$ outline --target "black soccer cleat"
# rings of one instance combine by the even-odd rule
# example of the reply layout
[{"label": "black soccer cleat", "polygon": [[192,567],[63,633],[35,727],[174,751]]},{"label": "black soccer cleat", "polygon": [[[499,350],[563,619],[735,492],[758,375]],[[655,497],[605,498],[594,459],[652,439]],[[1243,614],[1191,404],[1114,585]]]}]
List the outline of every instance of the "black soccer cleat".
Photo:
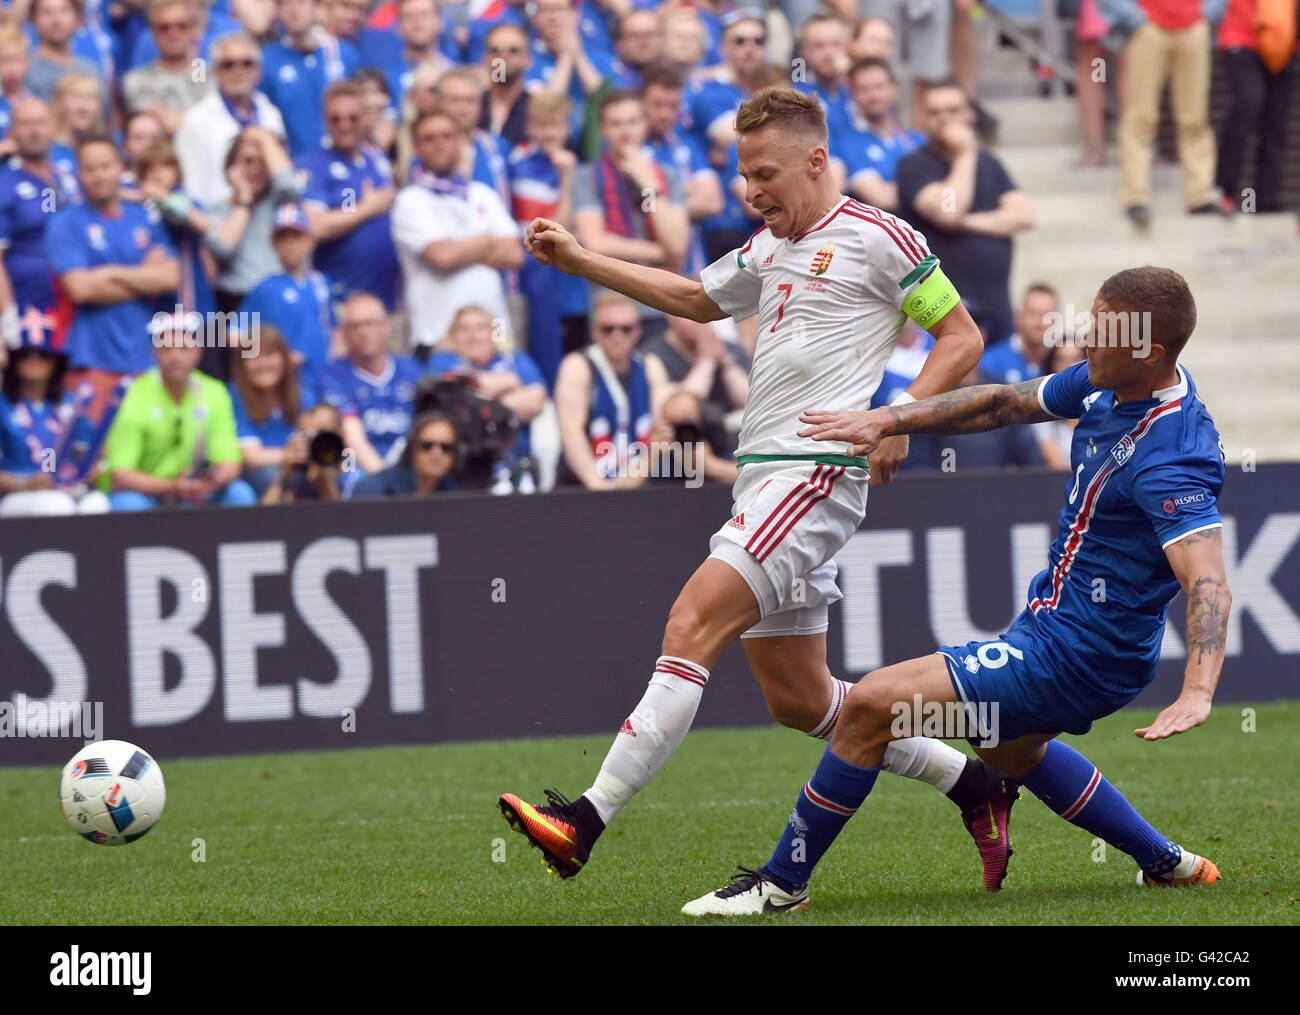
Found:
[{"label": "black soccer cleat", "polygon": [[535,806],[510,793],[504,794],[499,798],[499,809],[513,830],[522,834],[542,852],[544,865],[563,880],[578,874],[586,863],[593,845],[604,829],[604,824],[589,801],[584,796],[572,803],[555,790],[549,789],[545,791],[548,806]]}]

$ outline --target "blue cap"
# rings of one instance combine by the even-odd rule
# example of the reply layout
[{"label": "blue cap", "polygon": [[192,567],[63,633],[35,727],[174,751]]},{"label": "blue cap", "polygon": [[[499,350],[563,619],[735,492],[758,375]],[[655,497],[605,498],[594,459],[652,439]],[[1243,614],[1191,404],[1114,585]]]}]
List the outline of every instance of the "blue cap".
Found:
[{"label": "blue cap", "polygon": [[300,205],[293,203],[288,203],[280,206],[276,211],[272,225],[272,236],[284,231],[297,231],[311,234],[311,225]]},{"label": "blue cap", "polygon": [[57,323],[53,315],[47,312],[43,312],[34,306],[30,306],[19,318],[18,342],[14,349],[37,349],[53,354],[63,355],[65,351],[55,345]]}]

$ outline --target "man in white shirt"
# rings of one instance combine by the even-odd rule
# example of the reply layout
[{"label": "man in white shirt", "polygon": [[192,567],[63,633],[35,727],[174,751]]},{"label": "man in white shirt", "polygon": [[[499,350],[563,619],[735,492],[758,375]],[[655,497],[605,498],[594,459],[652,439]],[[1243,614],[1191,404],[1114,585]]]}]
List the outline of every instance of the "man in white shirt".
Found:
[{"label": "man in white shirt", "polygon": [[217,87],[188,109],[182,119],[173,142],[179,157],[186,191],[203,205],[214,205],[230,200],[231,189],[225,175],[224,164],[231,143],[245,127],[257,125],[285,140],[285,129],[281,113],[266,96],[255,90],[261,75],[261,50],[253,39],[244,34],[233,33],[217,39],[211,48]]},{"label": "man in white shirt", "polygon": [[412,351],[421,357],[445,338],[457,309],[474,303],[488,310],[508,334],[509,322],[501,271],[520,268],[524,259],[518,225],[495,192],[480,182],[468,180],[460,170],[467,136],[446,113],[425,113],[417,119],[411,132],[419,164],[412,174],[412,182],[398,193],[392,211],[393,234],[404,279],[404,302],[409,314]]}]

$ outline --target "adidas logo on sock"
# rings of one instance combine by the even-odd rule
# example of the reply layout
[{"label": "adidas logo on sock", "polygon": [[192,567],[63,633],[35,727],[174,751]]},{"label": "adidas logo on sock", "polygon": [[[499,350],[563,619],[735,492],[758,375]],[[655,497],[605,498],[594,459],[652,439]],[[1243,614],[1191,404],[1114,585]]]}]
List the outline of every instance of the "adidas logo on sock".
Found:
[{"label": "adidas logo on sock", "polygon": [[620,734],[625,733],[633,737],[637,737],[637,734],[631,725],[630,718],[624,720],[619,731]]}]

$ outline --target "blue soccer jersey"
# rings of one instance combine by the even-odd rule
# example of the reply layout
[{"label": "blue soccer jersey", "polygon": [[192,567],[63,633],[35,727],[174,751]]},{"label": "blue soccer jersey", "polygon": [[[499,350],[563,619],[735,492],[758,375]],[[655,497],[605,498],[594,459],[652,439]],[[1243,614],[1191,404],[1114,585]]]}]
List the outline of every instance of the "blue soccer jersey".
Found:
[{"label": "blue soccer jersey", "polygon": [[[112,264],[138,266],[152,247],[159,247],[175,259],[176,251],[156,216],[150,215],[140,203],[123,201],[116,217],[104,215],[87,204],[71,206],[53,216],[45,232],[45,249],[53,273],[60,277],[73,269],[89,269]],[[87,367],[122,373],[142,373],[155,362],[148,327],[155,308],[174,304],[174,294],[155,300],[140,298],[109,304],[77,304],[65,345],[71,368]]]},{"label": "blue soccer jersey", "polygon": [[323,95],[328,86],[350,76],[361,67],[361,56],[350,43],[323,34],[324,43],[309,53],[300,51],[278,42],[263,47],[263,76],[258,87],[282,113],[291,155],[295,156],[321,145],[325,137]]},{"label": "blue soccer jersey", "polygon": [[329,361],[330,342],[335,323],[328,283],[321,272],[312,269],[299,279],[285,273],[278,273],[261,282],[244,300],[239,308],[241,314],[259,314],[258,320],[271,324],[280,330],[291,349],[303,358],[299,366],[299,376],[303,383],[314,387],[321,371]]},{"label": "blue soccer jersey", "polygon": [[52,179],[48,181],[27,171],[15,155],[0,170],[0,248],[20,314],[33,305],[42,311],[53,310],[57,301],[44,241],[45,233],[54,212],[64,209],[80,201],[80,190],[75,178],[52,164]]},{"label": "blue soccer jersey", "polygon": [[378,375],[369,374],[346,359],[331,361],[321,372],[319,380],[320,400],[335,406],[343,415],[359,417],[371,446],[388,464],[392,464],[400,453],[413,418],[413,406],[416,385],[425,371],[413,358],[395,356],[390,358],[383,372]]},{"label": "blue soccer jersey", "polygon": [[[395,308],[398,292],[399,266],[391,232],[390,215],[385,213],[368,220],[342,236],[319,244],[313,256],[313,266],[329,279],[334,298],[340,301],[355,291],[365,291],[379,297],[390,312]],[[366,144],[352,159],[347,159],[330,147],[318,147],[298,156],[297,167],[303,203],[331,210],[355,207],[367,188],[379,189],[393,185],[393,170],[388,158],[377,148]]]},{"label": "blue soccer jersey", "polygon": [[1085,361],[1044,379],[1038,395],[1045,410],[1058,417],[1078,419],[1071,447],[1072,476],[1066,486],[1067,502],[1060,515],[1058,536],[1049,550],[1049,565],[1030,585],[1027,603],[1040,631],[1078,661],[1102,685],[1138,689],[1154,678],[1168,605],[1180,589],[1164,549],[1189,533],[1221,525],[1217,502],[1225,476],[1224,458],[1217,430],[1187,371],[1179,367],[1179,383],[1147,399],[1116,404],[1114,394],[1092,386]]}]

